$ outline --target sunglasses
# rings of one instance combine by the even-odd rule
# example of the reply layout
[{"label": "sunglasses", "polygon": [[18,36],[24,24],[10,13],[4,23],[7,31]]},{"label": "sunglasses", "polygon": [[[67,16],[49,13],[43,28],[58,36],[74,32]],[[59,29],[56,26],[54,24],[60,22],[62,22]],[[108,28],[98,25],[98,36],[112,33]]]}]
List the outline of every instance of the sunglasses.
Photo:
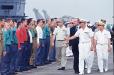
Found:
[{"label": "sunglasses", "polygon": [[100,26],[104,26],[102,25],[97,25]]},{"label": "sunglasses", "polygon": [[63,23],[59,21],[58,21],[57,23]]},{"label": "sunglasses", "polygon": [[81,23],[86,23],[84,22],[78,22]]},{"label": "sunglasses", "polygon": [[68,24],[75,24],[71,22],[71,23]]}]

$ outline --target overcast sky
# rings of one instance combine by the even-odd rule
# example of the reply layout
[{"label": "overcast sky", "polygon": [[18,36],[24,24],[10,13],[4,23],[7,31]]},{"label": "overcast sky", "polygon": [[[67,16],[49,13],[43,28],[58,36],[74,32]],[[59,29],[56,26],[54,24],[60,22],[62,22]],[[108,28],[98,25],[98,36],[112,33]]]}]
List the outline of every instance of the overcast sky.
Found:
[{"label": "overcast sky", "polygon": [[99,19],[103,18],[107,20],[109,24],[111,22],[112,24],[113,8],[113,0],[26,0],[26,6],[25,11],[26,15],[30,17],[35,18],[35,16],[33,12],[33,8],[35,8],[39,9],[40,13],[42,10],[43,9],[47,10],[48,14],[52,17],[60,17],[65,15],[69,15],[70,16],[82,18],[90,20],[93,22],[97,21]]}]

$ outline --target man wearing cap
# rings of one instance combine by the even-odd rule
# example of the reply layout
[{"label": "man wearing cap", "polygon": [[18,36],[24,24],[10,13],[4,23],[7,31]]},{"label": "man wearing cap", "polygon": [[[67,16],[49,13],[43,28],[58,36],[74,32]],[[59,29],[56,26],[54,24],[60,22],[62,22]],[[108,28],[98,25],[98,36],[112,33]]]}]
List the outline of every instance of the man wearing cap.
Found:
[{"label": "man wearing cap", "polygon": [[56,51],[56,58],[57,62],[60,62],[60,66],[61,64],[60,68],[57,69],[60,70],[65,70],[65,68],[67,60],[66,56],[66,52],[65,39],[67,35],[67,30],[63,23],[62,19],[58,19],[57,22],[58,24],[57,29],[56,27],[53,33],[53,46],[54,44],[54,40],[56,36],[56,43],[55,41]]},{"label": "man wearing cap", "polygon": [[108,71],[108,54],[111,50],[110,41],[111,35],[109,31],[105,30],[104,26],[106,25],[101,21],[100,21],[96,24],[98,24],[98,30],[99,31],[95,32],[94,39],[95,49],[97,53],[98,61],[98,65],[100,72],[107,71]]},{"label": "man wearing cap", "polygon": [[67,40],[71,40],[77,38],[75,37],[79,37],[79,71],[80,73],[78,74],[84,74],[84,60],[86,62],[87,66],[87,73],[91,73],[91,69],[93,61],[93,57],[91,57],[91,55],[93,52],[93,34],[92,30],[88,28],[85,20],[80,20],[80,26],[81,28],[76,32],[74,36],[68,38]]}]

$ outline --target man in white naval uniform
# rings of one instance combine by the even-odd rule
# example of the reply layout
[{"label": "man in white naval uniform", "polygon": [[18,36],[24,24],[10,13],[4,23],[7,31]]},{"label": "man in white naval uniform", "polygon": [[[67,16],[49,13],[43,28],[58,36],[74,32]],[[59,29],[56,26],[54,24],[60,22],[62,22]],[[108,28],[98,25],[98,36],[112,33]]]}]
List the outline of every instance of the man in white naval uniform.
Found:
[{"label": "man in white naval uniform", "polygon": [[91,29],[87,27],[86,21],[84,20],[80,20],[80,26],[81,28],[76,32],[74,36],[67,38],[67,40],[69,40],[73,39],[77,37],[79,37],[79,71],[80,73],[78,74],[84,74],[84,61],[87,65],[87,73],[91,73],[91,70],[93,62],[94,57],[92,57],[90,56],[94,53],[93,50],[93,33]]},{"label": "man in white naval uniform", "polygon": [[94,37],[95,49],[97,53],[98,61],[98,65],[100,72],[103,72],[103,68],[105,71],[108,71],[108,52],[112,51],[111,50],[110,41],[111,35],[109,31],[105,30],[104,26],[106,25],[101,21],[100,21],[96,24],[98,24],[98,31],[96,32],[95,33]]}]

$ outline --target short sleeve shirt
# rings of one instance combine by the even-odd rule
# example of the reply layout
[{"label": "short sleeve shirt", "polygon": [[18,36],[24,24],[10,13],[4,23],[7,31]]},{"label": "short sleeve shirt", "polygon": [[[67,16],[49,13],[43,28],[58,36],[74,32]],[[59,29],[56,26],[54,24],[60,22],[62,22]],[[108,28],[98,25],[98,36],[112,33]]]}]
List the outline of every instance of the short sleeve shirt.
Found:
[{"label": "short sleeve shirt", "polygon": [[90,28],[86,27],[84,30],[81,28],[76,32],[74,36],[80,37],[79,38],[79,43],[83,43],[90,42],[91,41],[91,37],[93,37],[93,33],[94,34]]}]

